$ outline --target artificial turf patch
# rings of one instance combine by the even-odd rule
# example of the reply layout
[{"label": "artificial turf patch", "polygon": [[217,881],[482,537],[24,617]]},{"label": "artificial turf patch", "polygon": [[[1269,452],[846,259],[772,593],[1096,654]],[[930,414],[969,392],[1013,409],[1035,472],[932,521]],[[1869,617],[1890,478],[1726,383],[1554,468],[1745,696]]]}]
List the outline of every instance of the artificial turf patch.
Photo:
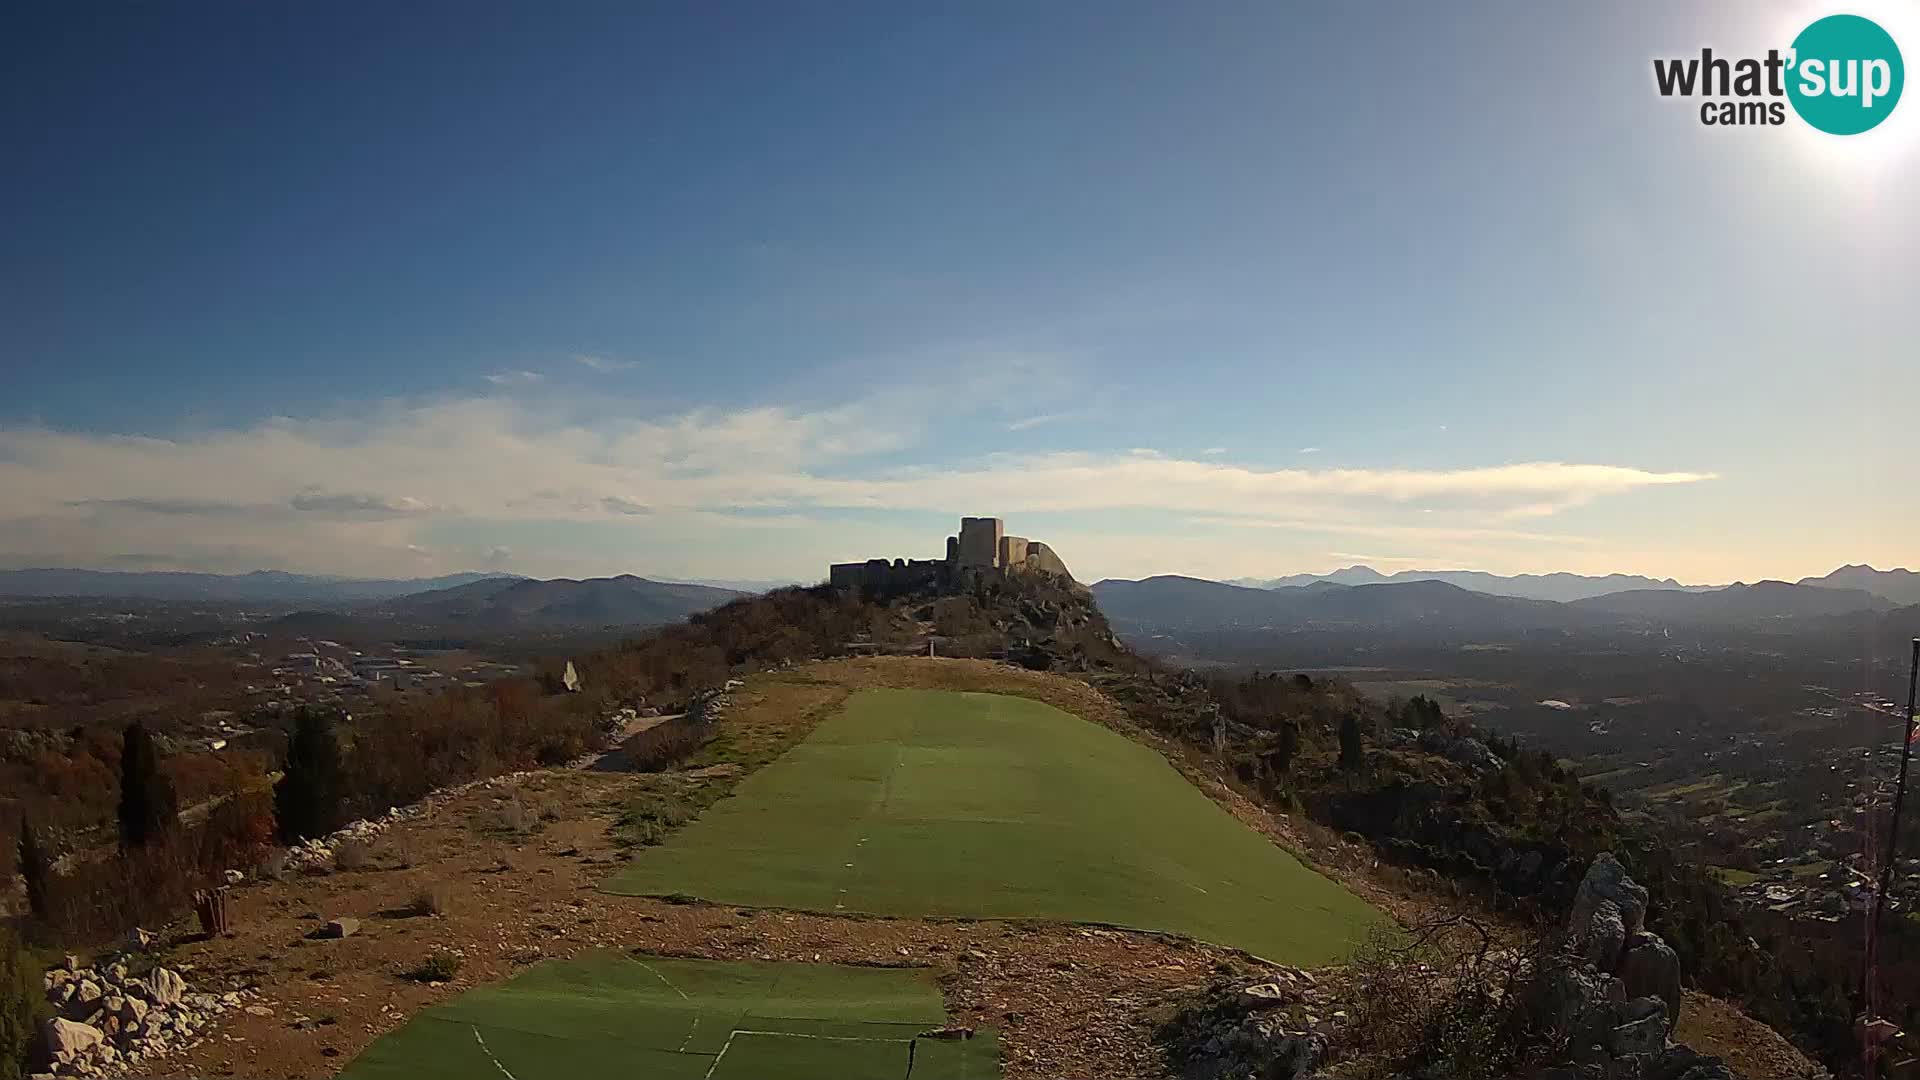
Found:
[{"label": "artificial turf patch", "polygon": [[756,1080],[773,1076],[801,1080],[989,1080],[999,1075],[997,1042],[989,1032],[961,1042],[918,1038],[919,1033],[946,1022],[940,994],[925,972],[816,964],[730,963],[599,952],[540,964],[499,986],[477,989],[426,1011],[370,1046],[340,1076],[351,1079],[512,1077],[516,1080],[596,1080],[605,1076],[649,1080]]},{"label": "artificial turf patch", "polygon": [[788,753],[742,781],[732,794],[615,876],[606,889],[628,895],[688,894],[718,903],[902,916],[1054,919],[1179,933],[1292,964],[1313,965],[1343,960],[1382,917],[1375,909],[1242,824],[1186,781],[1155,752],[1105,728],[1027,698],[947,691],[865,690]]}]

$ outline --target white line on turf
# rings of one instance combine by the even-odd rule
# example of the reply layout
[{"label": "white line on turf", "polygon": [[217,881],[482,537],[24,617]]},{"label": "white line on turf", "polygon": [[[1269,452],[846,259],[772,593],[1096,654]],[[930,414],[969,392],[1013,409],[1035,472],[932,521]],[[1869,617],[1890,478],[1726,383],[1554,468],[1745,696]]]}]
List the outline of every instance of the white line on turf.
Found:
[{"label": "white line on turf", "polygon": [[642,967],[672,989],[684,1000],[691,1000],[687,994],[649,964],[629,955],[628,959]]},{"label": "white line on turf", "polygon": [[472,1029],[476,1042],[498,1071],[509,1080],[517,1080],[513,1073],[509,1071],[491,1051],[485,1042],[478,1027],[474,1025]]},{"label": "white line on turf", "polygon": [[770,1036],[835,1041],[887,1043],[905,1043],[911,1046],[913,1039],[838,1036],[743,1029],[735,1029],[730,1033],[704,1075],[710,1080],[721,1061],[730,1048],[735,1037],[742,1035]]}]

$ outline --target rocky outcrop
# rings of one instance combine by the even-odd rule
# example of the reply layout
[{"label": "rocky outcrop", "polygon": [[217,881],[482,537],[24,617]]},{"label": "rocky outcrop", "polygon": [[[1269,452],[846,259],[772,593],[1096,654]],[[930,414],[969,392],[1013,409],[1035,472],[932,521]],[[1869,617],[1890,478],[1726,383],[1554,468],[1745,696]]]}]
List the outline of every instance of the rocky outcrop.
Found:
[{"label": "rocky outcrop", "polygon": [[1289,1080],[1311,1076],[1326,1059],[1331,1045],[1342,1037],[1347,1014],[1309,972],[1276,966],[1266,981],[1250,982],[1221,977],[1167,1020],[1156,1033],[1172,1065],[1186,1080],[1257,1077],[1261,1080]]},{"label": "rocky outcrop", "polygon": [[56,1015],[44,1023],[41,1032],[47,1057],[42,1064],[56,1076],[109,1077],[152,1072],[143,1065],[197,1041],[216,1015],[244,1003],[244,993],[194,993],[179,972],[157,966],[142,977],[133,977],[124,961],[86,967],[77,956],[68,956],[65,964],[44,972],[46,998]]},{"label": "rocky outcrop", "polygon": [[1681,972],[1676,955],[1659,935],[1645,929],[1648,895],[1609,852],[1596,858],[1580,881],[1559,948],[1541,964],[1528,989],[1527,1007],[1535,1026],[1549,1043],[1567,1047],[1567,1060],[1537,1073],[1534,1080],[1571,1080],[1576,1077],[1603,1080],[1733,1080],[1726,1063],[1670,1042],[1681,1004]]},{"label": "rocky outcrop", "polygon": [[1615,905],[1628,933],[1636,933],[1643,930],[1649,895],[1646,889],[1633,881],[1611,852],[1603,852],[1593,860],[1576,890],[1567,925],[1570,931],[1576,934],[1584,933],[1600,904],[1610,902]]},{"label": "rocky outcrop", "polygon": [[1632,936],[1615,971],[1630,996],[1652,996],[1666,1004],[1668,1016],[1677,1022],[1681,1003],[1682,975],[1679,960],[1673,949],[1659,935],[1643,931]]},{"label": "rocky outcrop", "polygon": [[1501,760],[1480,740],[1471,736],[1455,736],[1436,729],[1424,732],[1419,736],[1417,744],[1421,750],[1438,755],[1476,772],[1499,768],[1502,764]]},{"label": "rocky outcrop", "polygon": [[1496,825],[1476,818],[1469,787],[1434,782],[1397,780],[1367,790],[1322,792],[1310,798],[1309,809],[1316,820],[1365,837],[1394,859],[1450,875],[1490,880],[1511,896],[1535,898],[1551,908],[1569,904],[1583,869],[1571,851],[1559,844],[1518,838]]}]

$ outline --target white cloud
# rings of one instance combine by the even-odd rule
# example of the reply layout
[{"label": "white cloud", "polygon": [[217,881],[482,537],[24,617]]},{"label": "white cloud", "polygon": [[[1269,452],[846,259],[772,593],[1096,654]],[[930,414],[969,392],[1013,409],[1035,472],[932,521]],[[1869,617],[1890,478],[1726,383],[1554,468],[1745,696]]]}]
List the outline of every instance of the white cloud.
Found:
[{"label": "white cloud", "polygon": [[381,495],[366,493],[328,493],[317,490],[300,492],[291,498],[290,505],[296,510],[310,512],[342,514],[401,515],[430,513],[440,508],[430,503],[407,495]]},{"label": "white cloud", "polygon": [[1205,456],[1219,456],[1228,453],[1228,447],[1216,446],[1204,449],[1200,452]]},{"label": "white cloud", "polygon": [[576,354],[571,358],[578,363],[595,371],[605,373],[632,369],[638,366],[637,362],[620,360],[593,354]]},{"label": "white cloud", "polygon": [[526,370],[515,370],[494,373],[483,376],[486,381],[497,386],[518,386],[536,384],[544,381],[544,376],[537,372]]},{"label": "white cloud", "polygon": [[1321,448],[1317,446],[1309,446],[1300,448],[1297,452],[1304,455],[1309,454],[1316,454],[1321,452]]},{"label": "white cloud", "polygon": [[[890,553],[880,545],[846,538],[887,535],[875,525],[845,526],[845,511],[1026,514],[1143,511],[1230,530],[1263,529],[1394,539],[1432,551],[1423,541],[1582,544],[1578,536],[1509,527],[1505,522],[1647,489],[1706,482],[1713,473],[1543,461],[1454,469],[1274,469],[1235,464],[1210,451],[1190,460],[1151,450],[992,455],[956,463],[878,464],[931,441],[922,430],[942,402],[885,391],[875,397],[809,410],[770,406],[588,421],[557,407],[492,396],[423,403],[380,403],[347,418],[286,418],[167,439],[0,427],[0,562],[47,560],[101,566],[131,556],[227,570],[272,567],[347,573],[411,572],[426,558],[446,569],[499,564],[510,556],[527,572],[616,568],[621,554],[641,566],[644,552],[609,540],[602,554],[570,550],[575,535],[550,524],[634,530],[707,558],[705,573],[799,573],[817,550],[845,558]],[[795,538],[774,551],[742,549],[755,565],[723,565],[713,536],[764,534],[767,529]],[[1414,513],[1444,510],[1411,526]]]},{"label": "white cloud", "polygon": [[1005,429],[1010,432],[1023,431],[1067,419],[1073,414],[1060,412],[1038,414],[1015,420],[1006,424]]}]

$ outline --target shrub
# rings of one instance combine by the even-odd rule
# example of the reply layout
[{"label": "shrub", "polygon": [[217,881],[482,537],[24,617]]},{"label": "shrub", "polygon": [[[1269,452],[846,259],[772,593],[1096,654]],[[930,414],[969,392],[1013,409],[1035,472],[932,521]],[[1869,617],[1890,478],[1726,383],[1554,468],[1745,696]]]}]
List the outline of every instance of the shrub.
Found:
[{"label": "shrub", "polygon": [[429,884],[418,892],[409,906],[409,910],[416,916],[444,916],[449,914],[452,901],[452,888],[448,883],[436,881]]},{"label": "shrub", "polygon": [[418,967],[407,973],[406,977],[421,982],[450,982],[456,977],[462,966],[463,958],[457,953],[444,949],[437,949],[430,953]]},{"label": "shrub", "polygon": [[1528,983],[1539,967],[1538,944],[1522,950],[1498,947],[1487,930],[1471,919],[1457,914],[1416,925],[1404,936],[1378,929],[1352,960],[1355,1009],[1341,1050],[1358,1058],[1380,1077],[1413,1074],[1445,1075],[1453,1080],[1493,1080],[1526,1072],[1526,1064],[1551,1048],[1530,1026],[1524,1007]]},{"label": "shrub", "polygon": [[334,862],[337,868],[344,871],[357,871],[366,869],[372,862],[372,850],[370,845],[363,840],[348,838],[338,841],[334,846]]},{"label": "shrub", "polygon": [[151,734],[141,722],[134,722],[124,732],[121,759],[121,782],[118,815],[122,846],[126,848],[140,847],[157,838],[174,832],[178,826],[178,803],[172,783],[161,771],[158,750]]},{"label": "shrub", "polygon": [[636,735],[625,744],[623,751],[628,761],[635,770],[643,772],[659,772],[685,759],[704,746],[711,733],[711,725],[681,717],[666,721]]},{"label": "shrub", "polygon": [[275,809],[281,838],[288,843],[329,834],[344,824],[344,805],[347,786],[342,756],[331,713],[321,709],[307,708],[298,713],[288,746],[284,775],[274,788]]},{"label": "shrub", "polygon": [[284,880],[289,868],[290,858],[287,849],[273,849],[259,863],[259,872],[261,877],[275,881]]},{"label": "shrub", "polygon": [[28,1075],[38,1038],[38,1028],[45,1011],[40,966],[10,929],[0,926],[0,1080],[17,1080]]},{"label": "shrub", "polygon": [[672,830],[692,819],[698,812],[698,808],[686,799],[674,793],[649,791],[634,797],[623,810],[615,824],[615,843],[622,847],[645,847],[659,845]]},{"label": "shrub", "polygon": [[533,828],[536,818],[521,799],[518,792],[513,792],[501,809],[501,824],[509,832],[515,834],[525,834]]}]

